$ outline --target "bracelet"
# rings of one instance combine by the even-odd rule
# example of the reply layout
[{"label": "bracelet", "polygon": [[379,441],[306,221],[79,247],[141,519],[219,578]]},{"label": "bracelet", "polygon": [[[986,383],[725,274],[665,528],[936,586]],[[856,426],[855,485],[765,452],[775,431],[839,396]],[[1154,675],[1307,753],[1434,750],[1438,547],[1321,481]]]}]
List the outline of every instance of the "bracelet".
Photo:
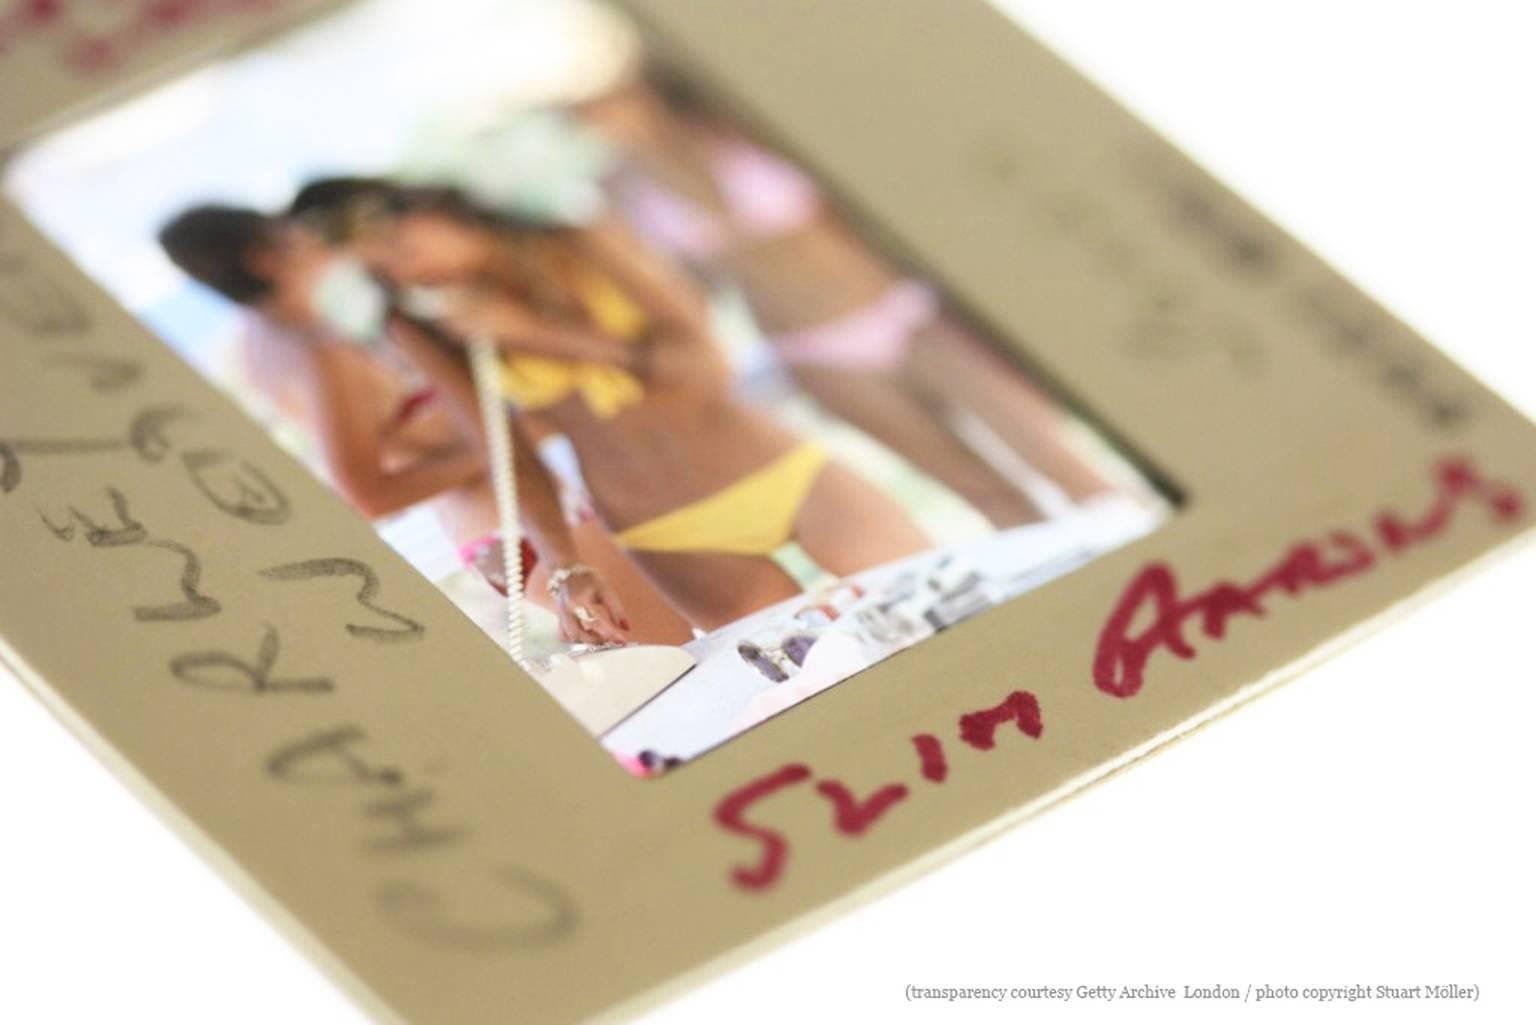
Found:
[{"label": "bracelet", "polygon": [[551,599],[558,601],[561,589],[572,576],[596,572],[589,566],[580,562],[576,562],[554,570],[549,576],[546,587]]}]

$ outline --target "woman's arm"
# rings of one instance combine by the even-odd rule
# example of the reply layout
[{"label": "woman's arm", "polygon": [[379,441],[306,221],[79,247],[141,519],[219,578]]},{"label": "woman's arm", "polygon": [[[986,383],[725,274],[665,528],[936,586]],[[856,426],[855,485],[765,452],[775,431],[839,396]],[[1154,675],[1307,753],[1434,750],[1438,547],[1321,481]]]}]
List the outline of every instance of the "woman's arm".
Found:
[{"label": "woman's arm", "polygon": [[618,219],[610,217],[585,228],[571,230],[567,236],[579,255],[612,279],[645,310],[654,327],[640,345],[592,331],[551,322],[534,314],[500,289],[462,288],[449,291],[444,311],[435,318],[458,339],[486,336],[501,349],[618,366],[650,380],[665,383],[697,379],[702,368],[718,383],[729,378],[711,332],[708,307],[704,294],[670,260],[646,247]]},{"label": "woman's arm", "polygon": [[489,337],[501,351],[519,352],[565,360],[600,363],[631,368],[636,358],[635,347],[624,341],[593,331],[548,322],[535,316],[503,291],[477,287],[451,289],[446,297],[442,314],[434,319],[443,325],[456,341],[473,337]]},{"label": "woman's arm", "polygon": [[572,233],[572,239],[582,254],[609,275],[644,308],[661,327],[671,333],[685,334],[700,344],[712,345],[708,301],[702,290],[669,258],[647,246],[615,216],[608,216]]},{"label": "woman's arm", "polygon": [[[517,489],[521,526],[541,560],[553,569],[578,565],[579,556],[573,535],[564,517],[557,485],[518,419],[511,419],[514,476]],[[399,316],[391,324],[391,336],[397,347],[431,381],[448,404],[464,435],[484,457],[485,441],[477,394],[465,361],[432,340],[422,328]],[[569,639],[598,644],[626,642],[627,621],[617,598],[595,572],[571,575],[558,596],[561,633]],[[583,623],[577,609],[590,613],[595,618]]]},{"label": "woman's arm", "polygon": [[644,346],[637,346],[638,374],[651,383],[719,391],[730,388],[730,369],[714,337],[707,300],[703,292],[666,257],[651,250],[617,219],[610,217],[576,233],[576,243],[582,254],[605,272],[646,309],[654,324]]},{"label": "woman's arm", "polygon": [[347,346],[318,344],[306,348],[309,372],[301,376],[307,385],[309,405],[326,465],[337,488],[365,517],[376,518],[394,513],[476,480],[484,470],[479,453],[467,445],[423,457],[400,470],[386,471],[377,414],[377,379],[365,353]]}]

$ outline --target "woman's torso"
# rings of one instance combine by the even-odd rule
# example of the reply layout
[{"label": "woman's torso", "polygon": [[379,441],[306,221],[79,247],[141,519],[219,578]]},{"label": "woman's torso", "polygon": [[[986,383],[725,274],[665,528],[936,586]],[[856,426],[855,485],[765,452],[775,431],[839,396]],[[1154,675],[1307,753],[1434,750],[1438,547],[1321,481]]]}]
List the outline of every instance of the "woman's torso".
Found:
[{"label": "woman's torso", "polygon": [[[625,529],[718,491],[794,447],[794,436],[763,413],[746,406],[732,397],[730,369],[723,353],[709,338],[685,341],[663,337],[649,342],[655,346],[695,344],[680,372],[647,375],[632,398],[615,411],[593,403],[593,396],[574,388],[557,401],[533,410],[548,427],[569,439],[595,508],[612,529]],[[578,243],[568,239],[546,242],[548,256],[535,265],[554,275],[534,291],[548,292],[555,285],[574,291],[601,279],[608,291],[617,290],[637,305],[635,314],[625,320],[634,326],[635,342],[656,327],[653,315],[600,268],[583,259]],[[561,301],[531,310],[536,315],[570,328],[602,329],[595,311],[579,302]],[[509,282],[514,295],[526,301],[530,288]]]},{"label": "woman's torso", "polygon": [[[361,412],[378,433],[379,469],[387,473],[463,444],[457,428],[443,403],[424,389],[424,384],[387,360],[358,349],[349,351],[332,372],[357,373],[365,380],[366,408]],[[246,363],[253,383],[279,410],[318,441],[321,428],[305,378],[318,371],[307,346],[345,343],[313,341],[298,333],[267,325],[255,325],[245,338]],[[462,544],[493,532],[496,526],[495,508],[488,480],[482,478],[470,484],[435,495],[427,501],[455,544]]]},{"label": "woman's torso", "polygon": [[572,444],[595,509],[611,529],[622,530],[711,495],[794,448],[797,438],[767,415],[740,403],[721,389],[651,388],[642,400],[610,418],[599,417],[578,397],[571,397],[540,412]]}]

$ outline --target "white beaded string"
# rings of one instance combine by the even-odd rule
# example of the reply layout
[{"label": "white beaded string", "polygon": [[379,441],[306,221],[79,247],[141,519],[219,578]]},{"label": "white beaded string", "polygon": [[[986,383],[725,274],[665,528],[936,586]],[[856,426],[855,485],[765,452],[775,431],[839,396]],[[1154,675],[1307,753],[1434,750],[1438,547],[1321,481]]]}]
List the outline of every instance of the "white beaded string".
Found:
[{"label": "white beaded string", "polygon": [[524,656],[523,583],[520,527],[511,429],[499,385],[500,358],[494,343],[483,339],[470,341],[468,351],[487,444],[489,468],[498,518],[507,588],[507,629],[506,648],[519,668],[528,669]]}]

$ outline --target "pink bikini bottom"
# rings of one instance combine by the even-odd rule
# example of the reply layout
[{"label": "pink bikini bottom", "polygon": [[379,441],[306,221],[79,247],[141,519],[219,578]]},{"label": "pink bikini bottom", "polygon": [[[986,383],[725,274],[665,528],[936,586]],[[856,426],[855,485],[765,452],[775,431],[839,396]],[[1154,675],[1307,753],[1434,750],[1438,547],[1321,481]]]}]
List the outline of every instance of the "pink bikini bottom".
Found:
[{"label": "pink bikini bottom", "polygon": [[915,334],[933,320],[939,309],[938,297],[931,287],[919,281],[905,280],[892,286],[870,304],[818,325],[780,334],[773,339],[774,349],[786,362],[795,365],[818,366],[867,372],[892,372],[906,361]]}]

